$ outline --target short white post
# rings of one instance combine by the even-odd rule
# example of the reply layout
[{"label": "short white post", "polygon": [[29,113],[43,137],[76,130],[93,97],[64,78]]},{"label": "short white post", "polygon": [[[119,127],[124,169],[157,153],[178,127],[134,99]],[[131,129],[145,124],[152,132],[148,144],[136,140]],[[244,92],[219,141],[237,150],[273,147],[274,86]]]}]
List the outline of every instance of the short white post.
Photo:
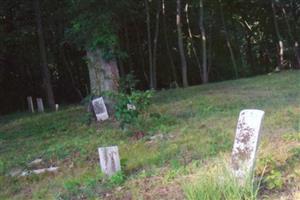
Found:
[{"label": "short white post", "polygon": [[100,166],[103,173],[109,176],[111,176],[117,172],[121,170],[120,160],[119,155],[118,147],[116,146],[113,146],[109,147],[104,147],[98,148],[100,162]]},{"label": "short white post", "polygon": [[238,178],[241,183],[245,183],[246,179],[251,177],[255,166],[256,154],[258,147],[260,135],[260,130],[264,114],[264,111],[258,110],[253,110],[242,110],[240,113],[237,125],[235,140],[232,152],[231,161],[233,171],[234,175]]},{"label": "short white post", "polygon": [[32,113],[36,112],[34,110],[33,101],[31,96],[28,96],[27,98],[28,108],[31,113]]},{"label": "short white post", "polygon": [[37,106],[38,112],[44,112],[44,107],[42,98],[38,98],[36,99],[37,103]]}]

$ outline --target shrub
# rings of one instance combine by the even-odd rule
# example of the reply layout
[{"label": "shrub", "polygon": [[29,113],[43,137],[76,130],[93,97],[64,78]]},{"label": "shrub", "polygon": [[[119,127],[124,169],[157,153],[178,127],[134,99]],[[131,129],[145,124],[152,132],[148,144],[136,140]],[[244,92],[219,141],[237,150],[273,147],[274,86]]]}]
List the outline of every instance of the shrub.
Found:
[{"label": "shrub", "polygon": [[[152,91],[148,91],[144,92],[140,91],[133,91],[132,93],[127,95],[128,94],[121,93],[117,95],[117,101],[115,107],[115,115],[116,119],[120,121],[122,125],[127,124],[129,124],[135,121],[139,115],[140,114],[144,112],[146,110],[150,104],[150,100],[152,96]],[[134,106],[136,108],[134,109],[130,109],[129,110],[128,105]]]},{"label": "shrub", "polygon": [[[132,74],[130,74],[119,80],[119,89],[117,93],[113,93],[107,94],[112,97],[116,103],[115,104],[115,116],[117,120],[121,122],[121,123],[122,128],[125,124],[131,124],[135,122],[139,115],[146,111],[150,104],[152,96],[153,96],[153,92],[149,90],[145,91],[145,92],[137,90],[134,89],[137,82]],[[133,108],[128,108],[131,106]]]}]

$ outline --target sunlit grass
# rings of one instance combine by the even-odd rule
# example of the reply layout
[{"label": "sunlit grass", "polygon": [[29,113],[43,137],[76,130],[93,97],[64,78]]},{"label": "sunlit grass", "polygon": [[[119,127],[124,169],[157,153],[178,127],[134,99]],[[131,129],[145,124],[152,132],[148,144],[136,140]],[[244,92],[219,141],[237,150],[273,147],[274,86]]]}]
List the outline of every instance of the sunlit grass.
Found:
[{"label": "sunlit grass", "polygon": [[261,180],[260,178],[257,182],[252,182],[250,177],[244,177],[246,181],[242,183],[233,175],[227,162],[223,161],[213,162],[199,169],[199,173],[195,174],[197,175],[196,180],[190,181],[185,184],[184,189],[186,196],[188,200],[222,200],[253,200],[257,199]]}]

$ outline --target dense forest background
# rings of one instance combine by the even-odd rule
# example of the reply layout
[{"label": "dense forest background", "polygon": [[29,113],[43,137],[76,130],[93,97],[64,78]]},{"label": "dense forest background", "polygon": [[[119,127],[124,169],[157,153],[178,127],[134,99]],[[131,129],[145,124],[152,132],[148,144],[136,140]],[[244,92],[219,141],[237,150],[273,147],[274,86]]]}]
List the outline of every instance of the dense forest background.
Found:
[{"label": "dense forest background", "polygon": [[[89,65],[88,55],[99,57],[106,62],[115,61],[121,77],[131,73],[139,80],[137,88],[142,89],[158,89],[180,87],[224,80],[253,76],[286,69],[300,69],[300,49],[298,44],[300,35],[300,0],[168,0],[50,0],[35,0],[31,1],[17,0],[1,0],[0,15],[0,114],[26,109],[26,96],[41,97],[45,98],[50,108],[54,103],[65,104],[76,103],[80,101],[91,93],[90,79],[93,74]],[[93,54],[88,52],[99,52]]]}]

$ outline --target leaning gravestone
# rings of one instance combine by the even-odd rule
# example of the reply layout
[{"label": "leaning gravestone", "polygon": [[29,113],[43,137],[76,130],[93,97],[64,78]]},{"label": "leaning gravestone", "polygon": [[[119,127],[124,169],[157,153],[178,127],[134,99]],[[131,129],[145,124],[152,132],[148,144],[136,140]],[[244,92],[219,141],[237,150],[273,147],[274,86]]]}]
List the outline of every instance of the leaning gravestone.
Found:
[{"label": "leaning gravestone", "polygon": [[258,147],[260,135],[260,130],[264,113],[264,111],[258,110],[254,110],[251,109],[247,110],[242,110],[240,113],[237,126],[235,140],[234,144],[231,158],[231,162],[233,170],[234,175],[239,179],[239,181],[243,183],[249,178],[253,171],[255,163],[257,149]]},{"label": "leaning gravestone", "polygon": [[117,172],[121,170],[119,154],[117,146],[113,146],[109,147],[103,147],[98,149],[100,162],[100,166],[103,173],[109,176],[111,176]]},{"label": "leaning gravestone", "polygon": [[96,116],[97,121],[103,121],[108,119],[109,118],[108,114],[104,101],[102,97],[95,99],[92,101],[92,103],[93,106],[94,112]]},{"label": "leaning gravestone", "polygon": [[28,107],[30,112],[33,113],[34,113],[34,109],[32,97],[30,96],[28,96],[27,99]]},{"label": "leaning gravestone", "polygon": [[44,112],[44,109],[43,102],[42,98],[38,98],[36,99],[37,103],[37,106],[38,112]]}]

